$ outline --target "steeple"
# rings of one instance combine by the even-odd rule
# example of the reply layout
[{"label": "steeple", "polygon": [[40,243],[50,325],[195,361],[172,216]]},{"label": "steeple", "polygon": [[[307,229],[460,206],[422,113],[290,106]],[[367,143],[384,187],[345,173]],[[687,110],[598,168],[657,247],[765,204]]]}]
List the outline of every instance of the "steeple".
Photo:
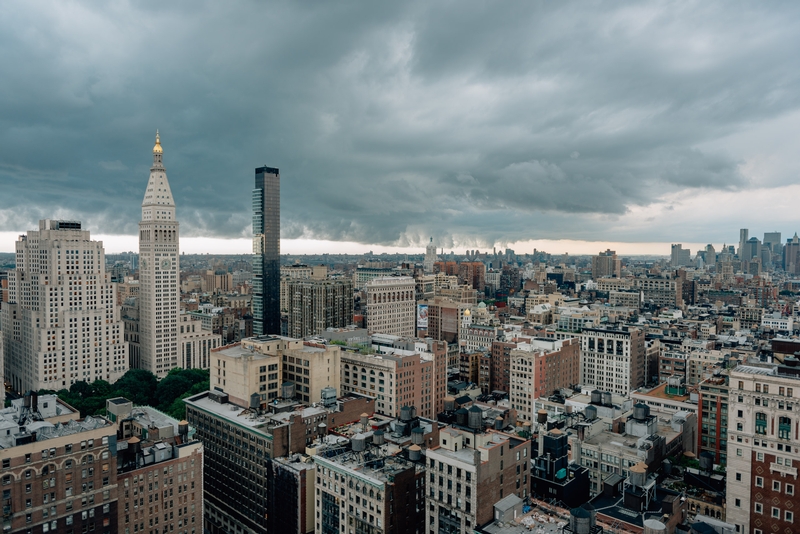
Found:
[{"label": "steeple", "polygon": [[160,141],[160,136],[157,129],[155,144],[153,148],[153,165],[150,170],[150,177],[142,205],[142,221],[157,220],[175,220],[175,206],[170,187],[162,160],[163,152],[163,148]]},{"label": "steeple", "polygon": [[163,149],[160,142],[160,137],[157,129],[156,135],[155,144],[153,148],[153,167],[162,167],[162,159]]}]

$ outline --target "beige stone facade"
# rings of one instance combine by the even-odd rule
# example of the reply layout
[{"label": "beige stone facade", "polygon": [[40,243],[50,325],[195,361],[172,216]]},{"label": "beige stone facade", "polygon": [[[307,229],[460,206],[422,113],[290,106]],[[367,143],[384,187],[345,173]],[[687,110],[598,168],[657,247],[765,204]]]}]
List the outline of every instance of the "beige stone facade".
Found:
[{"label": "beige stone facade", "polygon": [[174,200],[162,161],[163,150],[157,134],[153,154],[153,164],[142,204],[142,218],[139,224],[139,296],[137,300],[140,324],[139,333],[140,365],[160,378],[179,365],[178,320],[180,308],[179,276],[180,270],[179,230]]},{"label": "beige stone facade", "polygon": [[367,302],[367,328],[370,333],[379,333],[395,335],[404,337],[416,335],[416,317],[415,280],[410,277],[382,277],[371,280],[366,284]]},{"label": "beige stone facade", "polygon": [[8,304],[2,307],[2,330],[4,334],[5,376],[15,391],[68,389],[76,381],[90,382],[100,379],[113,383],[128,370],[128,355],[120,309],[116,300],[116,288],[105,268],[105,255],[102,242],[91,240],[89,231],[81,230],[81,222],[41,220],[38,229],[20,237],[16,244],[16,268],[9,272]]}]

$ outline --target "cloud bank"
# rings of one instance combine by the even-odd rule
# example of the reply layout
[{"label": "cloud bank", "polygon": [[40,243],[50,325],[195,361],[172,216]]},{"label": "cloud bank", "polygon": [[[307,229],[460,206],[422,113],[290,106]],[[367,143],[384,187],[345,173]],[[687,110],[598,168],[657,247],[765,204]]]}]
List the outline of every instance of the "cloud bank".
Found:
[{"label": "cloud bank", "polygon": [[[533,239],[573,239],[607,241],[732,241],[737,227],[769,222],[770,192],[793,185],[800,170],[794,145],[784,141],[800,134],[800,55],[800,5],[793,3],[731,5],[725,2],[645,3],[562,2],[401,2],[385,4],[362,2],[127,2],[122,3],[56,2],[4,2],[0,12],[0,232],[33,229],[38,218],[81,218],[96,234],[136,234],[155,130],[159,129],[183,235],[234,238],[249,236],[254,167],[268,165],[282,169],[282,237],[405,246],[423,244],[431,235],[443,246],[486,247]],[[733,218],[730,207],[751,196],[761,201]],[[704,198],[701,218],[685,208]],[[678,208],[675,217],[655,217]]]}]

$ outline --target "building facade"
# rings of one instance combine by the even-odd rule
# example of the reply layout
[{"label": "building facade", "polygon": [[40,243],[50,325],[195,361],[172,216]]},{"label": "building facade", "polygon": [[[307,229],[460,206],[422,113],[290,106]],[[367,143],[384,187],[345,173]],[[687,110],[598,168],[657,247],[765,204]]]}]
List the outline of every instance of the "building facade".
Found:
[{"label": "building facade", "polygon": [[303,338],[315,335],[329,328],[343,328],[353,323],[353,288],[352,281],[344,279],[336,280],[324,280],[298,279],[287,281],[288,327],[288,335],[297,338]]},{"label": "building facade", "polygon": [[281,334],[280,303],[280,177],[278,168],[261,167],[255,169],[255,187],[253,194],[253,325],[254,335]]},{"label": "building facade", "polygon": [[517,410],[517,420],[533,422],[534,400],[542,396],[548,396],[564,388],[571,388],[579,383],[580,371],[580,344],[578,338],[554,340],[533,339],[528,343],[520,344],[510,352],[510,388],[508,392],[512,408]]},{"label": "building facade", "polygon": [[370,333],[378,333],[395,335],[403,337],[413,337],[416,333],[416,319],[415,280],[410,277],[382,277],[371,280],[366,284],[367,304],[367,328]]},{"label": "building facade", "polygon": [[210,352],[222,345],[222,337],[203,327],[203,321],[190,314],[182,313],[179,318],[179,367],[185,369],[198,368],[207,370],[210,366]]},{"label": "building facade", "polygon": [[16,268],[8,274],[8,303],[2,306],[2,325],[5,360],[5,377],[16,391],[48,389],[55,390],[68,388],[77,381],[91,382],[100,379],[113,383],[128,370],[128,355],[120,309],[116,302],[115,287],[105,269],[105,256],[102,242],[91,240],[89,231],[82,230],[80,222],[41,220],[38,231],[31,231],[16,242]]},{"label": "building facade", "polygon": [[118,495],[116,459],[113,453],[116,447],[116,428],[102,417],[88,417],[80,421],[78,414],[58,401],[55,395],[32,396],[12,401],[12,413],[5,411],[2,417],[6,429],[0,438],[0,480],[2,487],[4,511],[2,521],[4,532],[25,533],[59,532],[87,532],[110,533],[123,532],[118,527]]},{"label": "building facade", "polygon": [[800,420],[796,413],[800,398],[800,368],[794,366],[763,364],[751,364],[737,366],[729,374],[729,417],[727,451],[727,506],[726,521],[735,525],[738,533],[765,534],[771,532],[793,532],[795,528],[794,516],[798,512],[798,467],[800,463],[800,448],[796,445],[800,439]]},{"label": "building facade", "polygon": [[438,534],[452,534],[475,531],[493,520],[493,504],[510,494],[522,499],[528,496],[530,484],[529,478],[531,457],[530,440],[499,432],[451,427],[440,430],[440,446],[427,451],[427,490],[426,518],[427,532]]},{"label": "building facade", "polygon": [[629,327],[615,328],[585,328],[580,335],[581,341],[581,384],[594,387],[602,391],[609,391],[623,396],[646,383],[647,365],[644,338],[644,334],[640,329]]},{"label": "building facade", "polygon": [[322,534],[338,534],[344,532],[354,532],[376,534],[414,534],[422,531],[424,517],[424,465],[405,460],[402,456],[388,456],[377,461],[365,463],[363,457],[356,453],[347,453],[332,458],[314,457],[317,467],[316,500],[315,504],[317,512],[315,532]]},{"label": "building facade", "polygon": [[163,151],[157,132],[153,155],[153,162],[142,206],[142,218],[139,224],[139,295],[137,299],[139,310],[139,362],[142,368],[147,369],[160,378],[179,365],[178,324],[180,295],[179,284],[180,262],[179,239],[179,224],[176,218],[176,208],[162,159]]},{"label": "building facade", "polygon": [[592,257],[592,276],[593,280],[606,277],[620,278],[621,274],[621,262],[618,258],[615,251],[608,250]]}]

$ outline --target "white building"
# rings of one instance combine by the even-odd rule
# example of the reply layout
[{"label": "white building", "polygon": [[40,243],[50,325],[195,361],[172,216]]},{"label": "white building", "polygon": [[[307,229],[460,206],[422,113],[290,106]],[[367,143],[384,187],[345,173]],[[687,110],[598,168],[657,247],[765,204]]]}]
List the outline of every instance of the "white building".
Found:
[{"label": "white building", "polygon": [[739,365],[730,372],[727,435],[727,462],[726,521],[735,524],[737,533],[766,534],[772,532],[795,532],[794,513],[800,513],[797,508],[798,474],[800,463],[800,450],[798,446],[800,418],[796,413],[800,400],[800,369],[783,365],[761,364]]},{"label": "white building", "polygon": [[153,155],[153,165],[150,170],[150,175],[142,206],[142,219],[139,224],[139,253],[140,263],[139,276],[140,286],[138,300],[140,328],[140,366],[150,371],[160,378],[179,365],[178,319],[179,315],[179,225],[176,219],[176,208],[162,161],[162,146],[157,132]]},{"label": "white building", "polygon": [[793,317],[781,317],[778,313],[777,316],[767,316],[762,319],[762,328],[765,330],[772,330],[780,332],[792,332],[793,328]]},{"label": "white building", "polygon": [[429,243],[426,248],[426,251],[423,264],[423,268],[425,273],[433,273],[434,262],[438,261],[438,257],[436,253],[436,248],[433,242],[432,236]]},{"label": "white building", "polygon": [[128,359],[119,307],[116,303],[116,289],[105,269],[103,242],[91,241],[89,232],[81,229],[81,222],[41,220],[38,231],[30,231],[16,242],[16,268],[9,273],[8,305],[3,307],[2,314],[6,363],[5,376],[15,391],[68,388],[76,381],[92,381],[100,379],[113,383],[128,370]]},{"label": "white building", "polygon": [[210,330],[203,327],[203,321],[190,314],[184,313],[180,315],[179,335],[180,359],[178,366],[184,369],[198,368],[203,369],[210,369],[210,354],[213,349],[219,348],[222,344],[222,336]]},{"label": "white building", "polygon": [[643,332],[635,328],[621,327],[620,329],[606,328],[584,328],[581,334],[581,368],[580,379],[582,384],[592,386],[602,391],[609,391],[623,396],[644,384],[646,377],[646,355]]},{"label": "white building", "polygon": [[382,277],[371,280],[366,284],[367,302],[367,328],[370,334],[375,333],[391,334],[403,337],[415,337],[416,306],[415,291],[416,287],[414,278],[403,276],[401,277]]}]

